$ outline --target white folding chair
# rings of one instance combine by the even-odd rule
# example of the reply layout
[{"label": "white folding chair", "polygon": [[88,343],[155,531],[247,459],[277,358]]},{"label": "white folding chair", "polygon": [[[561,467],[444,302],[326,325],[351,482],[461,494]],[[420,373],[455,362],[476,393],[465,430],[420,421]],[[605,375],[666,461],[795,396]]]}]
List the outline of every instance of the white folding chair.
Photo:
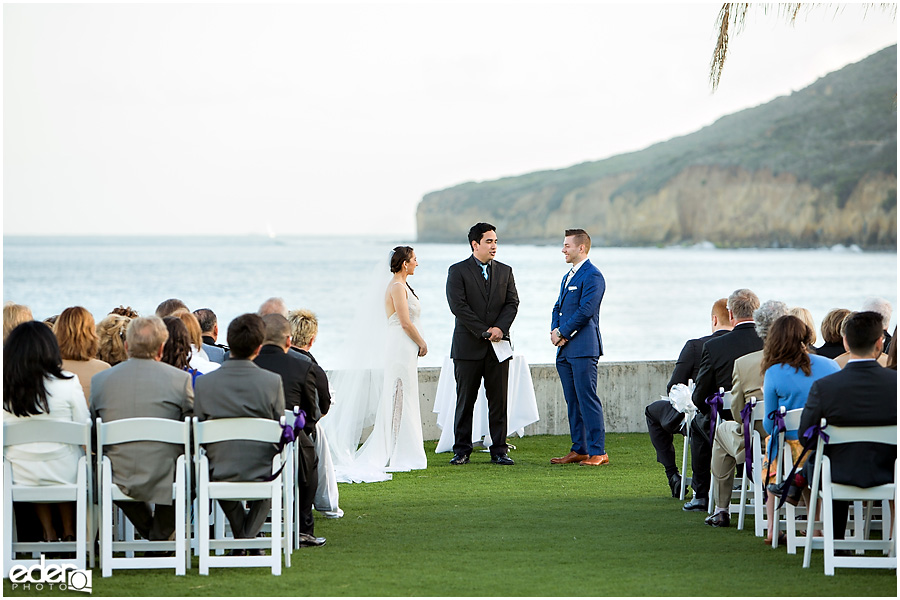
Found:
[{"label": "white folding chair", "polygon": [[[780,484],[791,469],[793,460],[790,446],[787,442],[785,434],[791,431],[795,432],[799,429],[800,419],[803,408],[787,411],[785,406],[780,406],[779,411],[784,421],[785,431],[779,431],[776,436],[775,446],[778,450],[778,455],[776,463],[776,476],[774,481]],[[771,548],[777,548],[780,529],[782,523],[781,514],[786,508],[778,509],[776,505],[773,522],[772,541]],[[787,510],[791,511],[791,521],[795,521],[795,507],[786,503]],[[788,519],[784,518],[785,529],[788,529]]]},{"label": "white folding chair", "polygon": [[[280,440],[285,420],[283,416],[280,423],[269,419],[255,418],[231,418],[200,421],[194,416],[194,458],[197,471],[199,512],[197,522],[197,534],[199,541],[199,570],[201,575],[209,575],[209,567],[270,567],[273,575],[280,575],[282,567],[282,550],[284,537],[292,535],[284,530],[282,516],[284,492],[285,471],[280,472],[272,481],[224,482],[209,480],[209,461],[202,446],[211,443],[243,440],[276,443]],[[209,536],[209,514],[207,508],[212,500],[258,500],[269,499],[271,503],[271,527],[272,535],[268,538],[237,539],[233,538],[211,540]],[[270,548],[271,555],[249,556],[210,555],[210,549],[259,549]],[[289,445],[282,452],[273,457],[272,474],[276,473],[292,450]]]},{"label": "white folding chair", "polygon": [[[686,487],[691,483],[692,478],[687,476],[687,469],[690,444],[692,417],[686,416],[684,425],[685,431],[683,440],[682,459],[682,474],[680,488],[679,499],[683,501],[685,496]],[[689,379],[687,385],[688,389],[693,392],[695,385],[692,379]]]},{"label": "white folding chair", "polygon": [[[746,477],[748,467],[745,463],[744,470],[745,476],[741,479],[740,498],[737,507],[738,519],[737,530],[743,530],[745,517],[745,513],[749,510],[753,510],[754,526],[754,532],[757,537],[763,537],[766,526],[765,506],[763,489],[762,454],[762,443],[760,434],[756,429],[756,424],[765,418],[765,405],[754,396],[750,398],[749,403],[752,408],[750,420],[751,433],[750,431],[753,481]],[[751,496],[748,500],[748,492]]]},{"label": "white folding chair", "polygon": [[[110,577],[114,569],[132,569],[175,568],[175,575],[185,575],[190,562],[190,523],[188,510],[190,494],[190,421],[187,416],[183,421],[158,418],[128,418],[105,423],[98,417],[96,421],[99,494],[100,511],[101,515],[100,545],[102,577]],[[175,532],[173,540],[134,540],[133,527],[129,528],[124,517],[119,521],[125,526],[126,534],[123,541],[114,535],[113,514],[116,509],[114,502],[136,501],[113,483],[113,472],[110,460],[103,452],[105,446],[142,441],[157,442],[181,446],[183,453],[177,457],[172,493],[175,510]],[[134,551],[175,552],[174,556],[154,556],[134,557]],[[126,556],[118,557],[113,554],[123,552]]]},{"label": "white folding chair", "polygon": [[[92,492],[92,467],[89,457],[82,456],[78,462],[76,472],[76,483],[38,486],[30,486],[12,483],[12,465],[4,458],[4,514],[3,549],[4,577],[8,577],[12,566],[31,567],[43,563],[47,565],[75,565],[78,570],[86,569],[86,554],[90,557],[89,563],[92,569],[94,562],[93,541],[91,520]],[[53,503],[76,502],[76,542],[20,542],[16,540],[13,502]],[[3,424],[3,447],[26,443],[51,442],[83,446],[89,453],[91,445],[91,428],[89,420],[83,423],[42,420]],[[75,559],[36,559],[38,553],[44,554],[49,552],[75,552]],[[17,559],[15,555],[20,552],[33,554],[31,559]]]},{"label": "white folding chair", "polygon": [[[824,453],[824,446],[860,442],[878,443],[897,446],[897,426],[842,427],[831,425],[823,418],[820,425],[830,438],[827,444],[822,438],[818,439],[811,492],[806,543],[804,550],[803,568],[809,568],[812,548],[824,549],[824,573],[833,576],[835,567],[858,568],[896,568],[896,524],[890,508],[890,501],[897,501],[897,464],[895,460],[894,479],[892,483],[866,488],[832,482],[831,461]],[[882,527],[882,540],[864,539],[865,527],[854,526],[854,539],[838,540],[834,539],[833,500],[872,502],[880,501],[884,521],[894,525]],[[813,518],[819,499],[821,503],[823,538],[813,536],[814,525]],[[855,556],[835,556],[836,549],[857,551]],[[881,551],[881,556],[864,556],[865,550]],[[820,480],[822,490],[818,490]]]}]

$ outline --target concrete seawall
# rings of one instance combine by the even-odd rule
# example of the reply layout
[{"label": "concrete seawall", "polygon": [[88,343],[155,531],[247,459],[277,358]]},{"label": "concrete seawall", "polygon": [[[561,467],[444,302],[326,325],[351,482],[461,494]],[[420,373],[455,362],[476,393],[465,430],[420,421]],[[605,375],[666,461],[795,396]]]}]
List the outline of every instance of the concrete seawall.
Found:
[{"label": "concrete seawall", "polygon": [[[663,392],[674,367],[674,361],[601,362],[598,366],[598,394],[603,404],[606,432],[647,432],[644,409],[647,404],[658,399]],[[566,405],[555,364],[534,364],[529,366],[534,386],[540,420],[526,428],[526,435],[545,434],[561,435],[569,433]],[[418,368],[420,403],[424,440],[438,440],[441,431],[436,424],[436,415],[433,411],[436,392],[441,369],[437,367]]]}]

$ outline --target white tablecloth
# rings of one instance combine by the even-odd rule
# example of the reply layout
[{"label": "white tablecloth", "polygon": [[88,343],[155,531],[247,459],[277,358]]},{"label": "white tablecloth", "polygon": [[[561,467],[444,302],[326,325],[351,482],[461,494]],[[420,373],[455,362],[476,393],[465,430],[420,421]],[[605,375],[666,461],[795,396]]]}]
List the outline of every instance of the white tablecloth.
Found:
[{"label": "white tablecloth", "polygon": [[[530,371],[523,355],[515,355],[511,360],[509,371],[509,380],[507,406],[508,416],[507,422],[508,436],[517,435],[523,438],[525,426],[540,420]],[[452,360],[449,356],[444,359],[437,388],[433,412],[437,413],[437,425],[442,431],[436,450],[437,453],[452,451],[455,440],[454,428],[456,404],[456,385]],[[472,442],[477,442],[484,436],[484,447],[490,447],[491,443],[489,428],[487,400],[483,384],[479,390],[473,414]]]}]

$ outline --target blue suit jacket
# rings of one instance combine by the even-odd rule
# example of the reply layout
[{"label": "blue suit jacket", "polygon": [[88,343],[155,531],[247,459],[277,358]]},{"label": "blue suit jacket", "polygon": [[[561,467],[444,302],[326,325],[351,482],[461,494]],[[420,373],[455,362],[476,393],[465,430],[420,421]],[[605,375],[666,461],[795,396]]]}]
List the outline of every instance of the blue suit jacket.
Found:
[{"label": "blue suit jacket", "polygon": [[559,297],[553,309],[551,329],[559,328],[560,335],[569,341],[558,350],[558,357],[598,357],[603,355],[601,335],[599,329],[599,315],[600,305],[605,292],[605,279],[599,270],[587,259],[579,268],[568,285],[564,284],[568,273],[562,279]]}]

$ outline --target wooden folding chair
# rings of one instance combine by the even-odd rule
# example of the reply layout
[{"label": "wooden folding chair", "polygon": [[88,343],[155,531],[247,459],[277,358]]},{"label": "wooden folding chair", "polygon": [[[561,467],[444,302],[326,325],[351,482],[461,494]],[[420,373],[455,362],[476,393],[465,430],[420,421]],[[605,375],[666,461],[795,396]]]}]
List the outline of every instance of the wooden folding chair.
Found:
[{"label": "wooden folding chair", "polygon": [[[13,566],[31,567],[42,563],[36,555],[52,552],[75,552],[75,559],[42,559],[45,565],[75,565],[78,570],[86,569],[88,555],[91,568],[94,564],[92,514],[92,466],[89,457],[83,456],[78,460],[75,484],[32,486],[12,483],[12,466],[4,457],[4,529],[3,533],[4,577],[8,577],[10,570]],[[76,502],[76,540],[72,542],[17,542],[16,535],[13,502],[53,503]],[[83,423],[43,420],[36,420],[32,422],[3,423],[3,447],[26,443],[49,442],[68,444],[83,447],[89,452],[91,445],[91,428],[89,420]],[[19,552],[32,554],[32,559],[16,559]]]},{"label": "wooden folding chair", "polygon": [[[104,423],[100,417],[96,420],[99,493],[101,518],[100,543],[102,577],[110,577],[114,569],[175,568],[175,575],[184,575],[190,564],[190,524],[188,508],[190,500],[190,421],[187,416],[183,421],[158,418],[130,418]],[[175,530],[174,539],[157,541],[134,539],[133,528],[126,527],[127,533],[123,541],[114,536],[113,514],[116,509],[114,502],[137,501],[120,490],[113,482],[112,464],[103,451],[106,446],[140,441],[146,441],[180,445],[184,452],[177,457],[172,493],[175,510]],[[134,557],[134,551],[174,552],[175,556],[154,556]],[[113,555],[121,552],[126,553],[122,558]]]}]

